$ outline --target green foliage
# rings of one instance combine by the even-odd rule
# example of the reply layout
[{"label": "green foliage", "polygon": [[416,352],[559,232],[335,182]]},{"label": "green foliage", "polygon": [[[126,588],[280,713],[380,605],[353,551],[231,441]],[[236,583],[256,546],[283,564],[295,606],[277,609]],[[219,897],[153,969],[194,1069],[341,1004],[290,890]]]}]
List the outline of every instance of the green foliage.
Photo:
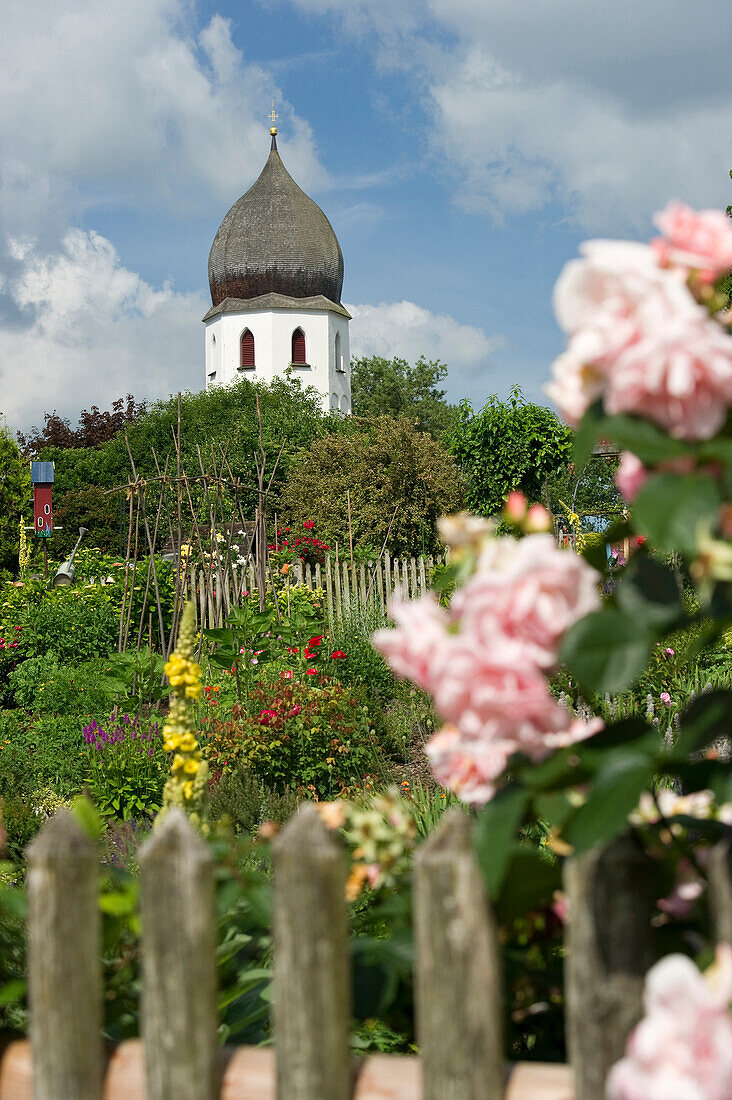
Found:
[{"label": "green foliage", "polygon": [[350,490],[354,546],[381,546],[389,532],[389,547],[396,553],[418,554],[431,552],[437,544],[436,521],[439,516],[459,509],[462,502],[460,478],[453,459],[444,446],[427,434],[417,431],[407,418],[383,416],[370,420],[353,418],[337,433],[324,436],[298,455],[289,475],[283,495],[283,503],[294,524],[313,517],[329,543],[347,546],[349,537],[347,495]]},{"label": "green foliage", "polygon": [[279,680],[260,684],[250,694],[251,715],[238,705],[233,709],[233,721],[209,718],[203,723],[206,755],[213,769],[231,770],[245,764],[261,780],[279,791],[302,788],[320,796],[333,797],[343,789],[361,781],[377,763],[377,748],[367,710],[343,685],[327,676],[315,673],[300,680],[283,676]]},{"label": "green foliage", "polygon": [[[321,399],[313,389],[302,390],[297,380],[280,379],[268,384],[243,379],[234,385],[181,395],[182,464],[191,476],[199,471],[198,445],[205,463],[213,448],[224,445],[229,464],[243,486],[242,507],[251,515],[256,504],[256,476],[254,456],[258,449],[257,395],[262,415],[264,448],[267,456],[268,470],[272,471],[283,440],[285,444],[270,490],[269,507],[275,507],[295,452],[325,431],[332,420],[322,412]],[[38,458],[55,461],[55,493],[77,525],[89,526],[91,543],[112,554],[119,554],[119,531],[116,500],[104,505],[98,491],[128,482],[130,467],[123,433],[119,432],[95,446],[39,445]],[[177,397],[172,396],[145,409],[127,422],[126,430],[138,473],[144,477],[156,477],[153,449],[162,465],[173,450],[172,428],[177,427]],[[160,539],[166,538],[167,528],[161,523]]]},{"label": "green foliage", "polygon": [[466,501],[470,510],[484,516],[496,515],[500,510],[510,491],[521,490],[531,502],[545,499],[545,480],[565,463],[570,456],[571,432],[549,408],[526,402],[519,387],[513,387],[507,401],[501,402],[495,394],[477,414],[467,401],[460,405],[460,420],[449,438],[449,444],[466,481]]},{"label": "green foliage", "polygon": [[422,355],[414,366],[399,357],[388,360],[378,356],[359,358],[353,361],[351,371],[352,412],[357,417],[406,416],[421,430],[437,436],[453,427],[457,418],[458,408],[445,403],[445,391],[437,387],[447,376],[447,366],[439,361],[428,361]]},{"label": "green foliage", "polygon": [[53,534],[52,549],[56,557],[65,558],[70,554],[77,540],[79,527],[84,526],[90,533],[84,538],[87,545],[124,554],[126,547],[121,547],[120,530],[121,525],[123,530],[122,542],[126,541],[128,516],[125,509],[121,518],[119,509],[123,499],[119,494],[105,494],[103,489],[95,485],[84,488],[71,489],[57,494],[54,501],[54,520],[64,529]]},{"label": "green foliage", "polygon": [[89,714],[110,708],[119,689],[119,683],[111,673],[111,667],[107,661],[97,658],[73,666],[59,660],[52,651],[44,655],[30,658],[17,665],[9,675],[9,685],[15,704],[40,715],[54,715]]},{"label": "green foliage", "polygon": [[254,834],[262,822],[269,821],[283,826],[296,810],[298,803],[297,793],[288,788],[281,792],[267,785],[247,766],[241,766],[223,774],[212,788],[210,800],[210,818],[214,822],[224,818],[237,830]]},{"label": "green foliage", "polygon": [[25,508],[31,519],[30,488],[30,469],[27,461],[22,460],[18,447],[0,422],[0,578],[17,575],[20,523]]},{"label": "green foliage", "polygon": [[151,817],[161,809],[164,784],[168,770],[159,723],[124,714],[99,723],[95,720],[84,726],[83,732],[87,763],[87,784],[95,805],[103,817],[119,817],[124,820]]},{"label": "green foliage", "polygon": [[76,665],[95,657],[108,655],[118,646],[118,616],[105,591],[102,587],[86,589],[71,587],[66,589],[64,595],[49,594],[41,603],[28,605],[20,620],[22,627],[20,647],[24,657],[42,656],[52,652],[61,664]]}]

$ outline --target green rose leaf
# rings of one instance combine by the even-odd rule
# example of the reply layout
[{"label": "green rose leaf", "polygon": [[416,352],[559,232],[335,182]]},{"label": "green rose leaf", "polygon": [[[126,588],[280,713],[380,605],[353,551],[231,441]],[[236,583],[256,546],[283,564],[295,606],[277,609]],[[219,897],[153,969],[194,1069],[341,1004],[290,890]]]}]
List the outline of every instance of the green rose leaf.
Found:
[{"label": "green rose leaf", "polygon": [[655,770],[655,761],[650,755],[630,751],[612,756],[597,774],[589,800],[579,810],[563,833],[563,837],[574,849],[577,854],[587,851],[596,844],[608,842],[625,829],[628,815],[637,805],[641,792],[650,787]]},{"label": "green rose leaf", "polygon": [[505,788],[480,811],[473,834],[473,845],[478,861],[485,876],[490,895],[494,898],[498,896],[517,837],[518,829],[523,817],[528,801],[529,793],[521,788]]},{"label": "green rose leaf", "polygon": [[658,561],[645,554],[636,554],[620,580],[617,593],[617,604],[626,615],[650,626],[668,626],[682,615],[681,598],[673,571]]},{"label": "green rose leaf", "polygon": [[592,613],[573,625],[565,636],[561,650],[561,659],[576,678],[582,689],[588,692],[615,693],[628,687],[645,670],[655,639],[654,634],[618,609],[610,607]]},{"label": "green rose leaf", "polygon": [[656,549],[662,552],[693,552],[696,546],[699,528],[711,527],[716,518],[721,502],[719,490],[715,482],[708,476],[682,476],[663,474],[650,477],[636,497],[633,506],[633,515],[637,529],[647,535]]}]

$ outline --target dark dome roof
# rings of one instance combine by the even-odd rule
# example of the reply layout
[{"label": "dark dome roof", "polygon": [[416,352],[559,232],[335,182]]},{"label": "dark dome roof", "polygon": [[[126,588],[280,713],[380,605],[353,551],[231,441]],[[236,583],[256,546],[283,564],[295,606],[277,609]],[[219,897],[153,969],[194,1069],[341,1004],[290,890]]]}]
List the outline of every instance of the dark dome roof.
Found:
[{"label": "dark dome roof", "polygon": [[271,293],[300,298],[322,295],[336,303],[340,303],[343,278],[343,258],[337,238],[325,214],[297,185],[284,167],[273,134],[270,154],[262,172],[254,184],[229,210],[216,233],[209,256],[208,271],[212,302],[215,307],[226,298],[248,299]]}]

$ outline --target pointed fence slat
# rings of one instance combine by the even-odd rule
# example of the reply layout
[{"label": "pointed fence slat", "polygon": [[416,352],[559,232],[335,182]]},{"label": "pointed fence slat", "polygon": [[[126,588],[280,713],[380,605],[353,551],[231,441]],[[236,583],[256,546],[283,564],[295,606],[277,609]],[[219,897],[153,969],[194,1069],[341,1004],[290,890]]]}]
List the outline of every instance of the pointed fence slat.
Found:
[{"label": "pointed fence slat", "polygon": [[604,1095],[604,1085],[609,1070],[623,1055],[627,1038],[643,1014],[642,997],[645,974],[656,959],[654,930],[651,923],[660,894],[655,864],[630,837],[623,837],[603,849],[596,849],[568,860],[564,870],[565,889],[569,899],[569,924],[566,932],[565,993],[567,1012],[567,1039],[575,1075],[576,1100],[596,1100]]},{"label": "pointed fence slat", "polygon": [[148,1100],[214,1100],[218,1095],[218,1046],[216,1032],[216,985],[213,858],[201,837],[195,833],[182,811],[172,808],[140,852],[143,961],[142,1031],[144,1036]]},{"label": "pointed fence slat", "polygon": [[461,810],[448,810],[441,825],[419,848],[415,861],[414,886],[416,955],[416,1004],[418,1039],[424,1066],[424,1100],[502,1100],[504,1079],[500,968],[495,921],[486,896],[483,878],[472,851],[469,819]]},{"label": "pointed fence slat", "polygon": [[102,999],[100,921],[97,900],[98,857],[94,847],[69,811],[63,809],[47,823],[28,849],[29,961],[30,1034],[33,1052],[33,1100],[100,1100],[102,1092],[103,1059],[102,1036]]},{"label": "pointed fence slat", "polygon": [[274,936],[275,942],[274,1021],[278,1100],[349,1100],[351,1093],[349,1034],[351,1020],[350,982],[345,895],[346,866],[343,848],[328,832],[313,805],[306,803],[286,827],[274,845]]}]

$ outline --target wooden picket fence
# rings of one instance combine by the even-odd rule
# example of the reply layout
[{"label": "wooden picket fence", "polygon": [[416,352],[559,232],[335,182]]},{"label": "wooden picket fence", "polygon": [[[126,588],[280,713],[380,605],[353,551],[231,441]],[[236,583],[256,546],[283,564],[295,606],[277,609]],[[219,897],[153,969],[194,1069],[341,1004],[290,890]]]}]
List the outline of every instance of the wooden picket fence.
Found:
[{"label": "wooden picket fence", "polygon": [[[294,563],[285,577],[280,577],[279,598],[282,611],[287,612],[289,600],[288,588],[302,583],[312,590],[322,590],[324,597],[325,612],[330,629],[342,622],[350,608],[372,606],[383,613],[392,594],[397,590],[409,598],[417,598],[428,590],[430,576],[436,560],[431,556],[394,557],[387,551],[377,561],[350,565],[349,561],[327,554],[323,565]],[[238,606],[245,594],[256,590],[255,565],[251,558],[243,564],[216,565],[208,570],[193,566],[186,574],[185,593],[196,601],[199,625],[210,628],[221,627],[232,606]]]},{"label": "wooden picket fence", "polygon": [[[28,850],[30,1041],[12,1041],[0,1059],[0,1100],[323,1100],[602,1100],[607,1069],[621,1056],[628,1033],[640,1017],[643,976],[655,958],[651,919],[657,894],[652,861],[628,839],[568,861],[565,880],[571,912],[566,941],[567,1028],[573,1067],[524,1063],[507,1067],[503,1061],[501,979],[496,927],[471,846],[469,819],[453,809],[416,854],[414,877],[417,1036],[421,1055],[350,1057],[350,982],[344,852],[311,805],[304,805],[274,844],[274,1045],[269,1048],[220,1048],[217,1043],[213,858],[180,811],[170,812],[140,853],[143,978],[141,1038],[107,1050],[102,1040],[102,992],[96,850],[67,810],[48,822]],[[710,902],[718,941],[732,942],[732,895],[730,849],[718,847],[711,853]]]}]

